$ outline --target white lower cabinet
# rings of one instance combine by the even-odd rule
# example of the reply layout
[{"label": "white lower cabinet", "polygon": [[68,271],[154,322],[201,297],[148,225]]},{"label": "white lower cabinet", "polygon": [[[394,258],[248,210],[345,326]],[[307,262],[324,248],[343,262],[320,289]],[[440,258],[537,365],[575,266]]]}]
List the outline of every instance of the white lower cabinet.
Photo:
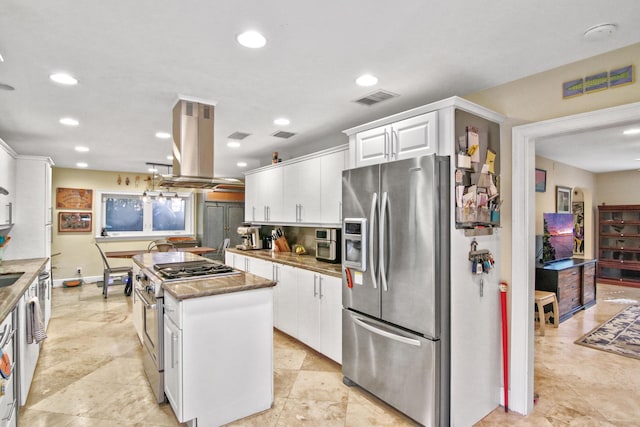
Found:
[{"label": "white lower cabinet", "polygon": [[143,315],[144,317],[143,308],[144,304],[140,297],[137,293],[136,289],[139,285],[143,289],[139,279],[141,269],[134,261],[132,269],[133,282],[132,302],[133,300],[132,308],[132,312],[134,327],[141,343],[143,343]]},{"label": "white lower cabinet", "polygon": [[301,341],[337,362],[341,363],[342,346],[341,301],[341,279],[304,270],[299,270],[298,306],[300,306],[298,328],[298,337]]},{"label": "white lower cabinet", "polygon": [[37,277],[25,292],[19,303],[19,329],[18,327],[20,347],[19,358],[20,399],[20,405],[25,406],[39,356],[40,344],[36,343],[34,338],[32,343],[27,343],[27,312],[31,299],[38,296],[38,280]]},{"label": "white lower cabinet", "polygon": [[18,376],[15,370],[18,366],[16,358],[17,352],[16,332],[17,322],[17,314],[15,308],[0,324],[0,348],[4,354],[8,356],[11,363],[11,373],[7,379],[1,380],[4,393],[0,393],[0,425],[4,427],[15,427],[18,408],[17,386]]},{"label": "white lower cabinet", "polygon": [[179,421],[205,426],[219,426],[270,408],[273,402],[273,287],[179,300],[165,292],[164,339],[164,361],[165,393]]},{"label": "white lower cabinet", "polygon": [[275,313],[274,320],[274,326],[280,330],[293,337],[298,337],[298,269],[287,265],[274,263],[275,278],[277,284],[275,288],[274,309]]}]

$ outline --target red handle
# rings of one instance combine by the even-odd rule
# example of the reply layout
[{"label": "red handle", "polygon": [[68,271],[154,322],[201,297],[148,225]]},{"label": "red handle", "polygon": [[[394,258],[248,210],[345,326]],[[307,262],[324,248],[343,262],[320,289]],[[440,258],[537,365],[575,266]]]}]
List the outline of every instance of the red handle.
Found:
[{"label": "red handle", "polygon": [[506,282],[500,282],[501,309],[502,319],[502,336],[503,358],[504,393],[504,402],[505,412],[508,412],[508,399],[509,379],[508,340],[507,317],[507,303],[506,299],[508,286]]},{"label": "red handle", "polygon": [[353,289],[353,282],[352,275],[350,269],[351,268],[345,268],[345,271],[347,279],[347,287],[351,289],[352,287]]}]

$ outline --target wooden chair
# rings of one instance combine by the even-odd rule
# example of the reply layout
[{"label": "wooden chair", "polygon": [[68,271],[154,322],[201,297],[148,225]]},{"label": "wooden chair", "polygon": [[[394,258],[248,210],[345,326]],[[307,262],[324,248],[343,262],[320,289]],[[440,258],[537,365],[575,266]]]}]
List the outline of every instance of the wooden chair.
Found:
[{"label": "wooden chair", "polygon": [[173,243],[166,240],[157,240],[149,243],[147,250],[150,252],[154,250],[156,250],[159,252],[167,252],[171,250],[175,247]]},{"label": "wooden chair", "polygon": [[540,335],[543,336],[545,335],[545,327],[546,319],[544,309],[545,306],[552,303],[553,326],[558,329],[559,321],[559,312],[557,300],[555,292],[540,291],[536,290],[535,293],[535,303],[537,307],[540,327]]},{"label": "wooden chair", "polygon": [[[102,292],[105,299],[107,298],[108,292],[108,288],[110,279],[117,277],[121,278],[126,275],[129,281],[129,286],[133,285],[132,278],[132,266],[112,267],[110,266],[104,253],[98,244],[99,243],[94,243],[98,249],[102,259],[104,268],[103,273],[103,288]],[[127,294],[127,286],[125,286],[125,295],[130,295],[130,287],[129,288],[129,294]]]}]

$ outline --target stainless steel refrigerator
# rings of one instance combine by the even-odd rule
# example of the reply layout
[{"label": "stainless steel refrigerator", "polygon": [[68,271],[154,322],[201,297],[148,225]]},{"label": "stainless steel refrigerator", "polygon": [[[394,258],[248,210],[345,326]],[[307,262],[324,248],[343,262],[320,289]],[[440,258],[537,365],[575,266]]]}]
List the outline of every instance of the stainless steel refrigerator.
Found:
[{"label": "stainless steel refrigerator", "polygon": [[449,158],[430,155],[344,171],[342,177],[343,217],[342,243],[343,281],[343,368],[344,382],[349,385],[358,385],[425,426],[449,426],[449,270],[450,195],[449,184]]}]

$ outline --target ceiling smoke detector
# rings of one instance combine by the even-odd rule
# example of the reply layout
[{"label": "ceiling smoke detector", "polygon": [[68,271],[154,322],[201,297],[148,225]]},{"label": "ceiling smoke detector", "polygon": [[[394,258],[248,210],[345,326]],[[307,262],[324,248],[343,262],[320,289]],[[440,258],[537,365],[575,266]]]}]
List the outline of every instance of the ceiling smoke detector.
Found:
[{"label": "ceiling smoke detector", "polygon": [[617,30],[617,25],[609,23],[603,23],[591,27],[586,30],[583,35],[584,39],[589,41],[600,40],[604,39],[614,34]]}]

